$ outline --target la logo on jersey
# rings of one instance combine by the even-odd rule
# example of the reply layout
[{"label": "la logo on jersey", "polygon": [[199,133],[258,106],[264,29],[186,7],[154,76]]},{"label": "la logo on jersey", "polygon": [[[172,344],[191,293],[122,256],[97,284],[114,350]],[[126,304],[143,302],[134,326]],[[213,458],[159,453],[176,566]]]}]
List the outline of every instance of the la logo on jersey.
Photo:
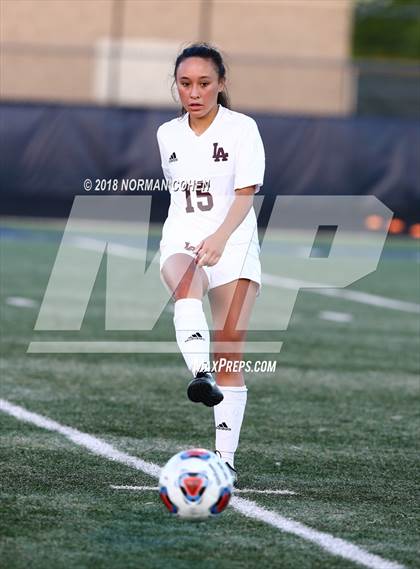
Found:
[{"label": "la logo on jersey", "polygon": [[227,161],[229,155],[228,153],[224,151],[223,147],[218,147],[218,143],[216,142],[214,143],[213,144],[213,158],[217,163],[221,160],[223,161]]}]

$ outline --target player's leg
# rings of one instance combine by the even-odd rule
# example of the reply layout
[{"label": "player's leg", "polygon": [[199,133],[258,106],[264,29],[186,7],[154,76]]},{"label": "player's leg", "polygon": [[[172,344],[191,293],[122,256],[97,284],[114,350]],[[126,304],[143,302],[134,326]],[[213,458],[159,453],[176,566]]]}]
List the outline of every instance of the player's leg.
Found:
[{"label": "player's leg", "polygon": [[210,373],[210,332],[203,308],[202,299],[208,288],[209,282],[203,267],[198,267],[192,257],[183,253],[177,253],[168,257],[164,262],[161,270],[162,278],[171,292],[174,300],[174,323],[177,342],[187,366],[192,373],[193,379],[188,386],[187,393],[191,401],[203,403],[208,406],[216,405],[222,400],[223,396]]},{"label": "player's leg", "polygon": [[204,270],[196,265],[194,259],[189,255],[182,253],[177,253],[168,257],[164,262],[161,269],[162,277],[172,295],[174,302],[174,323],[177,342],[187,366],[195,377],[201,365],[209,369],[210,365],[209,351],[210,347],[210,334],[202,304],[202,300],[208,286],[208,279]]},{"label": "player's leg", "polygon": [[234,455],[237,449],[247,398],[247,389],[245,384],[243,371],[239,369],[242,360],[248,325],[259,286],[256,282],[243,278],[211,289],[208,294],[212,312],[214,332],[214,357],[217,367],[216,376],[218,384],[224,396],[223,400],[214,410],[216,433],[216,449],[230,466],[234,467]]}]

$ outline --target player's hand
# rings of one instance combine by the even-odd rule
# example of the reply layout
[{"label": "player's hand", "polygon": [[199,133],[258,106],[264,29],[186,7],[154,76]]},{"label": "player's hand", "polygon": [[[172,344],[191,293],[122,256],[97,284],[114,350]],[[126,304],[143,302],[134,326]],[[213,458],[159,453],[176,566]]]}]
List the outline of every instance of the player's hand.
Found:
[{"label": "player's hand", "polygon": [[228,238],[223,234],[217,232],[217,231],[200,242],[200,244],[196,246],[195,250],[196,254],[196,259],[195,259],[197,266],[213,266],[218,262],[224,250]]}]

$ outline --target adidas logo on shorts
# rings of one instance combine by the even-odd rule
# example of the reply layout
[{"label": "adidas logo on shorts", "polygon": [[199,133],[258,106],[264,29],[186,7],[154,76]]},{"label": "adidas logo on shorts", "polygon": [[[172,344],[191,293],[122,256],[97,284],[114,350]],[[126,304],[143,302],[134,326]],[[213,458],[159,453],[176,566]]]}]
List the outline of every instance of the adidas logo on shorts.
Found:
[{"label": "adidas logo on shorts", "polygon": [[203,336],[198,332],[194,333],[184,341],[187,342],[191,340],[204,340]]},{"label": "adidas logo on shorts", "polygon": [[170,155],[169,159],[169,163],[173,162],[178,161],[177,156],[176,158],[176,153],[174,152]]}]

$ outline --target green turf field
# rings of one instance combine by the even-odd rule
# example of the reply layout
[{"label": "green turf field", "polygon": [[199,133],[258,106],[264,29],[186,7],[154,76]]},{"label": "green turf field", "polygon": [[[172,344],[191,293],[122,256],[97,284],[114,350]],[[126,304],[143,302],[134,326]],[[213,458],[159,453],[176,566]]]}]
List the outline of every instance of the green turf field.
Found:
[{"label": "green turf field", "polygon": [[[277,359],[276,373],[247,375],[248,403],[236,463],[240,476],[240,488],[291,490],[295,495],[248,494],[240,496],[279,515],[357,546],[384,559],[376,567],[393,569],[386,559],[410,568],[418,564],[416,493],[419,377],[419,314],[409,310],[396,310],[310,292],[299,292],[288,331],[250,332],[251,339],[284,342],[280,354],[254,355],[248,359]],[[231,569],[260,567],[289,569],[357,567],[357,563],[327,551],[304,537],[298,537],[262,521],[244,516],[230,506],[219,518],[201,523],[182,522],[168,516],[155,491],[114,490],[111,485],[156,485],[156,480],[139,470],[92,453],[61,435],[0,412],[0,566],[8,569],[115,568]],[[105,265],[101,269],[81,332],[34,332],[33,328],[59,246],[63,223],[3,220],[1,268],[2,364],[0,398],[109,443],[116,449],[160,466],[178,450],[194,446],[213,448],[213,415],[211,410],[188,402],[185,391],[188,374],[180,354],[27,354],[28,345],[35,340],[172,340],[172,312],[166,310],[152,332],[104,332]],[[419,303],[419,243],[403,237],[388,239],[377,271],[353,284],[350,289],[410,303]],[[319,318],[323,311],[350,314],[350,322],[337,322]],[[16,306],[16,297],[34,301],[34,306]]]}]

